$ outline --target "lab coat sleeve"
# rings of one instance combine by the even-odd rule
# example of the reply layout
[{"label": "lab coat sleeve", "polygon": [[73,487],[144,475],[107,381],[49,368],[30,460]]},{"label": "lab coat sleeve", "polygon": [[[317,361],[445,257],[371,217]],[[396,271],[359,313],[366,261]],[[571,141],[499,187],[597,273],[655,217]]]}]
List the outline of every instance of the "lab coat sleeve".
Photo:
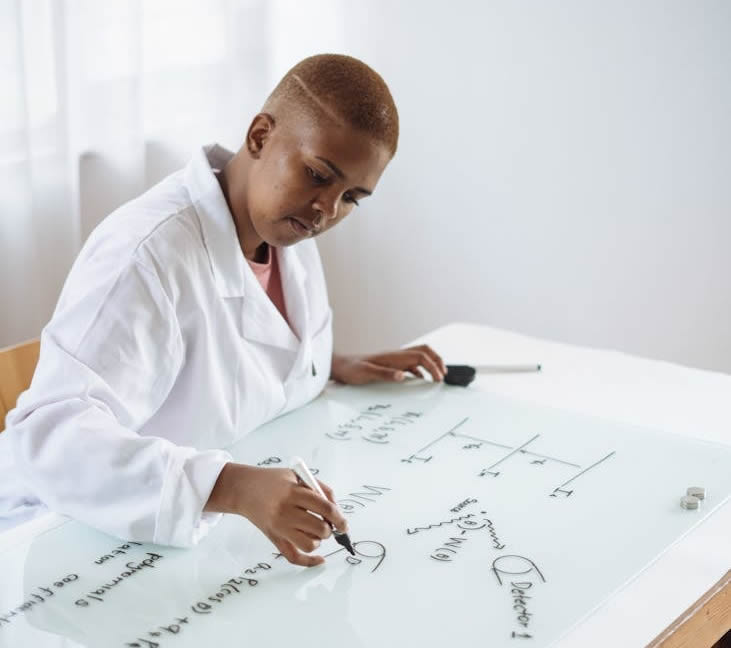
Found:
[{"label": "lab coat sleeve", "polygon": [[178,546],[192,546],[221,515],[201,512],[224,464],[232,459],[226,452],[179,446],[167,439],[137,432],[166,399],[183,361],[184,349],[174,308],[154,271],[135,259],[114,278],[94,281],[90,290],[68,290],[73,296],[62,301],[42,336],[41,355],[31,388],[22,395],[15,410],[8,415],[14,458],[24,483],[50,508],[122,538]]}]

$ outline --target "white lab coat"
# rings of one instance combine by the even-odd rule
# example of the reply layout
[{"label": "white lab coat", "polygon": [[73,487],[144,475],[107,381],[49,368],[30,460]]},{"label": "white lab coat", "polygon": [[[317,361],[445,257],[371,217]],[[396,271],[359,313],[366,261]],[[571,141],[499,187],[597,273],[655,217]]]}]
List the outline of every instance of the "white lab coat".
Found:
[{"label": "white lab coat", "polygon": [[231,456],[221,450],[272,418],[308,402],[321,392],[329,376],[332,350],[331,314],[319,255],[312,239],[277,251],[290,328],[262,288],[242,254],[231,215],[212,169],[223,166],[232,154],[216,145],[200,150],[186,167],[111,214],[94,230],[71,269],[52,319],[42,332],[40,359],[31,385],[7,417],[7,429],[0,438],[0,527],[31,516],[47,507],[122,538],[180,546],[193,545],[220,515],[201,512],[220,471]]}]

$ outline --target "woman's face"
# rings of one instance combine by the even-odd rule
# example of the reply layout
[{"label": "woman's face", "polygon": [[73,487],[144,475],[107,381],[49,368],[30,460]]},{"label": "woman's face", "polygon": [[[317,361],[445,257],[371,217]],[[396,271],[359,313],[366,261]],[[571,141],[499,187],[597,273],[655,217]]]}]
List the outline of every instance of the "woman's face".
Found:
[{"label": "woman's face", "polygon": [[314,124],[309,118],[301,117],[286,125],[276,125],[268,115],[260,114],[254,119],[247,138],[247,147],[252,158],[247,185],[247,212],[253,228],[261,239],[274,247],[287,246],[325,231],[343,219],[363,199],[372,193],[391,156],[386,147],[363,132],[332,122],[325,127]]}]

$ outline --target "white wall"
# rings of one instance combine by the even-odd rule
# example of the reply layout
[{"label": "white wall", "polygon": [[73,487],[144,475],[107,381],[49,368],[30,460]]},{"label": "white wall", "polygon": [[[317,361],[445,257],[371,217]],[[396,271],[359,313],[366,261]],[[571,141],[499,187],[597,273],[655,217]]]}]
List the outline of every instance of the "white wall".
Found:
[{"label": "white wall", "polygon": [[[205,81],[191,76],[192,95],[216,108],[217,124],[205,138],[237,148],[252,112],[287,68],[306,55],[333,50],[358,56],[380,71],[390,85],[400,109],[402,129],[399,151],[372,197],[320,242],[336,317],[336,346],[343,351],[377,350],[398,345],[448,321],[469,320],[578,344],[607,347],[731,373],[731,52],[731,3],[726,0],[453,0],[448,3],[423,0],[267,0],[237,0],[229,6],[228,58],[217,74],[230,78],[231,91],[224,102],[207,92]],[[106,157],[90,154],[80,161],[80,229],[83,237],[107,212],[139,192],[137,180],[120,190],[120,175]],[[184,163],[186,156],[166,143],[145,142],[145,187]],[[36,333],[11,309],[0,318],[0,344],[12,343]],[[60,280],[39,295],[34,322],[51,311]],[[59,279],[70,261],[65,253],[55,260]],[[63,241],[47,240],[46,264]],[[12,255],[0,263],[10,269],[22,266]],[[154,84],[147,89],[147,104],[159,95]]]},{"label": "white wall", "polygon": [[[342,350],[373,350],[401,344],[434,327],[455,320],[469,320],[578,344],[610,348],[731,373],[731,3],[722,0],[560,1],[418,2],[370,0],[316,3],[309,23],[286,11],[298,3],[278,2],[279,52],[273,72],[275,79],[302,56],[335,48],[366,60],[387,79],[399,107],[402,127],[399,151],[371,199],[320,241],[336,318],[336,346]],[[344,24],[344,39],[333,34],[332,24]],[[318,27],[320,15],[327,15],[328,29]]]}]

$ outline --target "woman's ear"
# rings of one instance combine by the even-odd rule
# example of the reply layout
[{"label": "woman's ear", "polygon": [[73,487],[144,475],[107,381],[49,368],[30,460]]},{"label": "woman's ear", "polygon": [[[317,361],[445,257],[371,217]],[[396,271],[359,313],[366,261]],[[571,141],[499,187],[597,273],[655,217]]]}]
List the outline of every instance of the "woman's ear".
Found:
[{"label": "woman's ear", "polygon": [[246,146],[249,153],[253,158],[258,159],[265,144],[274,129],[275,123],[274,119],[269,113],[259,113],[254,117],[247,133],[246,142]]}]

